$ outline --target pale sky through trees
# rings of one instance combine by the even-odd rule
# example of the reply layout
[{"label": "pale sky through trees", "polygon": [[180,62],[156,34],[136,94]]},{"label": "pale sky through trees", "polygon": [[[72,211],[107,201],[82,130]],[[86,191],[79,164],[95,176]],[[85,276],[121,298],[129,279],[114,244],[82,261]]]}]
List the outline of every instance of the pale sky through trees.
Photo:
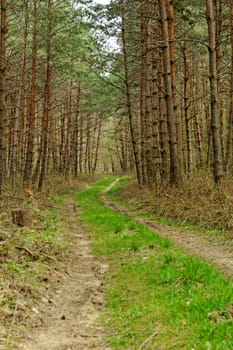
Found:
[{"label": "pale sky through trees", "polygon": [[103,4],[103,5],[111,3],[110,2],[110,0],[95,0],[96,3]]}]

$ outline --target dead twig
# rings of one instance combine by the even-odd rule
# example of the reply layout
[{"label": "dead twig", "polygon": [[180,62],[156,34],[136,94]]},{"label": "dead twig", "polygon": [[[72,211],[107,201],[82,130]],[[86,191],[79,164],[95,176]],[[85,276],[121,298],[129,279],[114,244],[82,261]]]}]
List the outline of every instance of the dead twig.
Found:
[{"label": "dead twig", "polygon": [[150,342],[158,333],[157,329],[154,333],[153,333],[147,338],[145,340],[139,347],[138,350],[142,350],[146,348],[144,347],[149,344],[147,343],[151,343]]},{"label": "dead twig", "polygon": [[57,270],[53,270],[53,272],[57,274],[59,276],[63,278],[64,278],[64,275],[58,271]]},{"label": "dead twig", "polygon": [[83,333],[79,335],[82,337],[85,338],[100,338],[100,335],[85,334]]},{"label": "dead twig", "polygon": [[69,269],[65,269],[65,273],[71,277],[73,277],[73,274],[72,273],[67,270]]},{"label": "dead twig", "polygon": [[11,325],[9,329],[6,341],[6,347],[8,348],[9,343],[11,338],[13,328],[15,323],[17,310],[18,308],[18,298],[17,298],[15,306],[12,320]]},{"label": "dead twig", "polygon": [[[35,258],[39,258],[40,255],[37,253],[32,251],[28,248],[23,246],[22,247],[18,246],[16,246],[16,249],[21,250],[23,250],[28,253],[31,257]],[[42,253],[43,258],[44,258],[54,261],[56,263],[58,262],[57,259],[52,256],[45,254]],[[39,254],[41,251],[40,249]]]},{"label": "dead twig", "polygon": [[19,250],[23,250],[28,253],[28,254],[34,258],[38,256],[28,248],[23,246],[22,247],[18,246],[14,247]]},{"label": "dead twig", "polygon": [[58,263],[57,259],[51,256],[44,254],[43,253],[43,257],[53,261],[56,263]]}]

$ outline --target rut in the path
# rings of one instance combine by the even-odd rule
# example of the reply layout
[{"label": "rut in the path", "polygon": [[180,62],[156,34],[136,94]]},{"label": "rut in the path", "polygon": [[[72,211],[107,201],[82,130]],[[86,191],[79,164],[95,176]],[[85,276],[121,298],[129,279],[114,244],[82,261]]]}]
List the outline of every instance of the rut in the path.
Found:
[{"label": "rut in the path", "polygon": [[104,350],[108,348],[103,342],[103,328],[94,323],[100,315],[100,310],[103,303],[103,277],[108,267],[104,262],[100,262],[92,253],[89,244],[88,234],[83,232],[83,228],[75,226],[77,245],[76,256],[72,266],[69,267],[69,275],[64,276],[61,286],[53,300],[51,306],[47,305],[41,312],[41,316],[44,324],[41,328],[35,329],[29,334],[28,339],[22,342],[18,349],[21,350],[79,350],[98,349]]},{"label": "rut in the path", "polygon": [[186,251],[193,255],[206,261],[210,263],[226,274],[232,278],[233,276],[233,245],[221,245],[215,241],[194,233],[188,231],[176,230],[170,227],[163,224],[159,224],[153,221],[148,220],[140,217],[131,210],[126,209],[112,201],[105,194],[112,189],[119,179],[117,179],[103,192],[102,198],[106,205],[112,209],[130,217],[136,221],[141,223],[147,227],[151,229],[162,236],[172,240],[175,244],[181,247]]}]

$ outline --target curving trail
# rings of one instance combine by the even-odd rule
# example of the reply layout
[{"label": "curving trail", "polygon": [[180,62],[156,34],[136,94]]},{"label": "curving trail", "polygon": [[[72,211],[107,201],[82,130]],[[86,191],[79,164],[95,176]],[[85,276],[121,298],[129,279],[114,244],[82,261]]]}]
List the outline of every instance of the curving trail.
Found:
[{"label": "curving trail", "polygon": [[163,224],[160,224],[140,217],[132,211],[123,207],[116,203],[111,201],[106,195],[115,185],[120,179],[116,179],[104,192],[102,198],[107,206],[112,209],[122,214],[130,217],[146,226],[162,236],[172,240],[174,243],[188,252],[192,255],[202,259],[210,263],[220,270],[228,276],[232,278],[233,276],[233,249],[225,244],[221,245],[218,244],[214,241],[197,234],[187,231],[177,230]]},{"label": "curving trail", "polygon": [[[40,323],[32,325],[32,331],[22,341],[16,350],[86,350],[90,349],[103,350],[111,350],[104,341],[104,329],[96,323],[103,309],[104,297],[104,290],[103,279],[108,269],[106,262],[94,256],[91,250],[89,233],[85,227],[79,222],[78,213],[74,215],[68,215],[67,228],[74,238],[75,250],[75,256],[71,254],[67,269],[70,273],[62,275],[60,287],[54,294],[51,301],[46,300],[46,296],[43,304],[38,307]],[[203,259],[212,264],[229,276],[233,278],[233,252],[225,245],[220,246],[204,237],[193,233],[173,229],[167,226],[143,219],[133,212],[111,201],[107,196],[107,192],[111,190],[120,179],[116,179],[112,184],[102,192],[101,197],[105,204],[112,209],[130,217],[146,226],[161,235],[170,239],[177,245],[181,247],[192,255]]]}]

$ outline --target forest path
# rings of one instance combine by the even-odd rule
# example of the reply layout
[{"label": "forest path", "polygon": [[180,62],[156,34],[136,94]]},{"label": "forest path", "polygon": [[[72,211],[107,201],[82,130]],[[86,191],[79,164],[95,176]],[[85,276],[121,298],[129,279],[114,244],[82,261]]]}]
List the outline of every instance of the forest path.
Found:
[{"label": "forest path", "polygon": [[[51,301],[45,305],[39,306],[39,315],[43,322],[43,326],[33,326],[32,330],[16,349],[20,350],[82,350],[95,349],[108,350],[107,346],[103,343],[103,336],[104,330],[96,321],[100,317],[103,306],[104,296],[103,278],[108,268],[107,264],[93,255],[90,245],[90,237],[88,231],[80,222],[78,218],[78,213],[73,213],[68,216],[69,221],[65,218],[67,224],[66,226],[74,240],[74,253],[70,257],[67,268],[68,273],[61,276],[60,288],[55,291]],[[63,217],[66,214],[63,207]]]},{"label": "forest path", "polygon": [[120,179],[116,179],[103,193],[102,198],[105,204],[110,208],[122,214],[130,217],[136,221],[144,225],[158,234],[171,240],[175,244],[194,256],[202,259],[213,265],[228,276],[233,278],[233,250],[232,245],[227,247],[226,243],[221,245],[217,241],[210,238],[209,239],[197,233],[190,232],[172,228],[169,226],[152,221],[141,217],[134,211],[122,206],[117,203],[110,200],[106,195],[115,185]]},{"label": "forest path", "polygon": [[[18,347],[17,350],[86,350],[90,349],[105,350],[110,350],[104,341],[104,328],[96,322],[99,318],[103,309],[104,295],[104,289],[103,280],[108,267],[105,261],[93,255],[90,244],[90,237],[88,231],[79,221],[79,212],[69,216],[66,227],[74,238],[75,252],[70,258],[67,268],[68,274],[62,275],[60,286],[53,295],[52,301],[44,305],[39,308],[39,315],[43,322],[42,326],[34,326]],[[209,262],[228,275],[233,278],[233,253],[229,248],[224,245],[220,246],[204,237],[194,233],[181,231],[140,217],[132,210],[127,209],[109,199],[106,193],[111,190],[119,180],[119,178],[113,182],[102,192],[101,197],[106,205],[114,210],[130,217],[136,221],[141,223],[160,235],[172,240],[177,245],[181,247],[192,255],[196,256]],[[67,207],[70,204],[64,203]]]}]

